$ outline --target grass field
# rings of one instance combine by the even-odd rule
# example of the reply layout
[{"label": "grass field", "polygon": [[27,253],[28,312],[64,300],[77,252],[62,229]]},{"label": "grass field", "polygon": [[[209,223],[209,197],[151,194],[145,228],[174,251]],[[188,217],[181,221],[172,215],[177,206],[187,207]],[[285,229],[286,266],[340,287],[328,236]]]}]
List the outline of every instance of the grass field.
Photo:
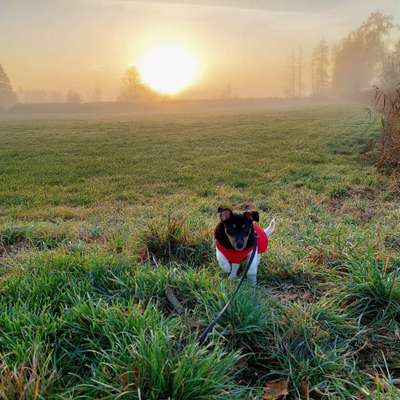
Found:
[{"label": "grass field", "polygon": [[[161,116],[105,118],[0,119],[0,399],[134,399],[151,400],[262,399],[266,383],[265,399],[278,399],[268,390],[288,384],[290,399],[399,399],[400,358],[400,225],[399,194],[388,177],[381,174],[361,155],[369,140],[379,135],[379,128],[361,109],[319,108],[233,115]],[[204,349],[197,347],[196,337],[220,309],[235,286],[224,278],[214,259],[211,244],[218,205],[232,205],[240,209],[251,207],[260,211],[262,225],[275,216],[279,222],[268,253],[259,269],[259,289],[245,286]],[[167,299],[166,288],[171,289],[185,310],[179,314]]]}]

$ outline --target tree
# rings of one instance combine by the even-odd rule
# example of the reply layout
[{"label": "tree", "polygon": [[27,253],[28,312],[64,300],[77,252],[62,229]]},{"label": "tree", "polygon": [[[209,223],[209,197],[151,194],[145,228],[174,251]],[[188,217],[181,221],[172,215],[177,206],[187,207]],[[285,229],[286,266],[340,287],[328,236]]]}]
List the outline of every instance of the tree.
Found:
[{"label": "tree", "polygon": [[80,94],[78,92],[71,90],[69,90],[66,96],[66,102],[70,104],[78,104],[82,103],[82,99]]},{"label": "tree", "polygon": [[329,88],[330,83],[329,80],[329,46],[325,40],[321,40],[313,52],[312,59],[312,92],[313,96],[321,96],[326,94]]},{"label": "tree", "polygon": [[287,97],[301,97],[303,94],[303,53],[302,48],[299,48],[297,52],[293,50],[288,59],[287,80],[287,86],[286,91]]},{"label": "tree", "polygon": [[0,66],[0,108],[7,108],[11,106],[17,102],[17,98],[16,95],[13,90],[12,87],[10,80],[1,65]]},{"label": "tree", "polygon": [[332,87],[338,92],[359,92],[370,87],[373,80],[376,76],[377,66],[382,66],[384,55],[384,39],[394,27],[392,16],[387,16],[380,12],[376,12],[371,14],[366,22],[365,22],[357,29],[348,35],[337,48],[334,57],[334,63],[332,83]]},{"label": "tree", "polygon": [[136,102],[154,100],[157,96],[148,86],[143,83],[137,70],[135,67],[130,67],[125,73],[122,79],[122,84],[120,94],[117,101],[123,102],[132,103]]},{"label": "tree", "polygon": [[297,62],[297,96],[302,98],[303,94],[303,50],[301,47],[298,49]]},{"label": "tree", "polygon": [[92,96],[92,100],[95,102],[101,102],[103,98],[102,91],[100,84],[97,82],[93,90]]},{"label": "tree", "polygon": [[294,50],[290,55],[288,60],[287,77],[287,84],[286,93],[287,97],[295,97],[296,93],[296,56],[294,52]]}]

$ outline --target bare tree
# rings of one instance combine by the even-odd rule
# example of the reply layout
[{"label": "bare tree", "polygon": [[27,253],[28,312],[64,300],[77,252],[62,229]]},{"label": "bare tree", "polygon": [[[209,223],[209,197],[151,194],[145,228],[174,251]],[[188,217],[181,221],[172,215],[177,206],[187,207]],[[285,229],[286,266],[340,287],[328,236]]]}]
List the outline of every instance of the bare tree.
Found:
[{"label": "bare tree", "polygon": [[297,96],[302,98],[303,94],[303,50],[301,47],[298,49],[297,58]]},{"label": "bare tree", "polygon": [[332,85],[337,92],[359,92],[370,87],[376,75],[376,71],[379,64],[382,64],[384,56],[384,39],[390,32],[394,28],[393,17],[387,16],[380,12],[376,12],[371,14],[366,22],[357,29],[348,35],[337,48],[334,58],[334,63]]},{"label": "bare tree", "polygon": [[136,102],[153,100],[157,97],[156,93],[143,83],[137,70],[135,67],[131,67],[131,68],[127,70],[122,79],[122,84],[120,94],[117,100],[121,102],[133,103]]},{"label": "bare tree", "polygon": [[78,92],[71,90],[69,90],[66,96],[66,102],[72,104],[78,104],[82,103],[82,99],[80,94]]},{"label": "bare tree", "polygon": [[301,47],[296,51],[292,51],[289,57],[288,62],[287,73],[287,77],[286,84],[287,82],[286,93],[287,97],[299,97],[303,96],[303,71],[304,67],[303,62],[303,51]]},{"label": "bare tree", "polygon": [[330,83],[329,80],[329,46],[325,40],[321,40],[314,50],[312,57],[312,92],[313,96],[321,96],[326,94],[329,88]]},{"label": "bare tree", "polygon": [[5,72],[1,65],[0,66],[0,108],[7,108],[11,106],[17,102],[17,98],[15,93],[12,88],[12,86],[9,78]]},{"label": "bare tree", "polygon": [[296,81],[297,83],[296,74],[296,55],[294,51],[290,54],[288,61],[287,74],[287,82],[286,93],[287,97],[295,97],[296,95]]}]

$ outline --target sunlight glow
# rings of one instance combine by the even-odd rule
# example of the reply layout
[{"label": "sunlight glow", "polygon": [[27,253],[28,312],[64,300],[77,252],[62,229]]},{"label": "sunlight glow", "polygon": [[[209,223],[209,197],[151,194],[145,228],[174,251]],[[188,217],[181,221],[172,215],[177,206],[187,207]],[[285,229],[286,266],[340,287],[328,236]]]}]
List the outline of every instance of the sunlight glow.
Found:
[{"label": "sunlight glow", "polygon": [[187,49],[176,44],[168,44],[155,47],[150,49],[140,58],[137,66],[141,77],[144,83],[148,85],[153,89],[160,93],[168,95],[172,95],[176,94],[184,89],[189,85],[194,82],[198,75],[199,71],[199,63],[195,56]]}]

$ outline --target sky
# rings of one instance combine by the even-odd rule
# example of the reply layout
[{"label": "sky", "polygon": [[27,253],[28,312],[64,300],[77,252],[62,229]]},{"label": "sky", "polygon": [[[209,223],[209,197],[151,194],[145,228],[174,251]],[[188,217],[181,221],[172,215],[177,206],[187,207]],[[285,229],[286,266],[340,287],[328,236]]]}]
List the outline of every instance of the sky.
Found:
[{"label": "sky", "polygon": [[202,0],[160,1],[103,0],[0,0],[0,61],[10,77],[15,88],[30,90],[43,88],[65,92],[69,90],[79,91],[85,99],[90,100],[95,87],[101,88],[105,100],[112,100],[118,95],[122,74],[129,66],[137,65],[149,49],[168,43],[177,43],[185,47],[197,59],[199,66],[196,78],[179,96],[190,98],[213,98],[223,96],[229,90],[234,97],[283,96],[285,89],[286,64],[290,53],[297,48],[303,48],[306,87],[312,48],[323,38],[333,45],[362,23],[371,12],[379,10],[392,15],[400,24],[400,0]]}]

